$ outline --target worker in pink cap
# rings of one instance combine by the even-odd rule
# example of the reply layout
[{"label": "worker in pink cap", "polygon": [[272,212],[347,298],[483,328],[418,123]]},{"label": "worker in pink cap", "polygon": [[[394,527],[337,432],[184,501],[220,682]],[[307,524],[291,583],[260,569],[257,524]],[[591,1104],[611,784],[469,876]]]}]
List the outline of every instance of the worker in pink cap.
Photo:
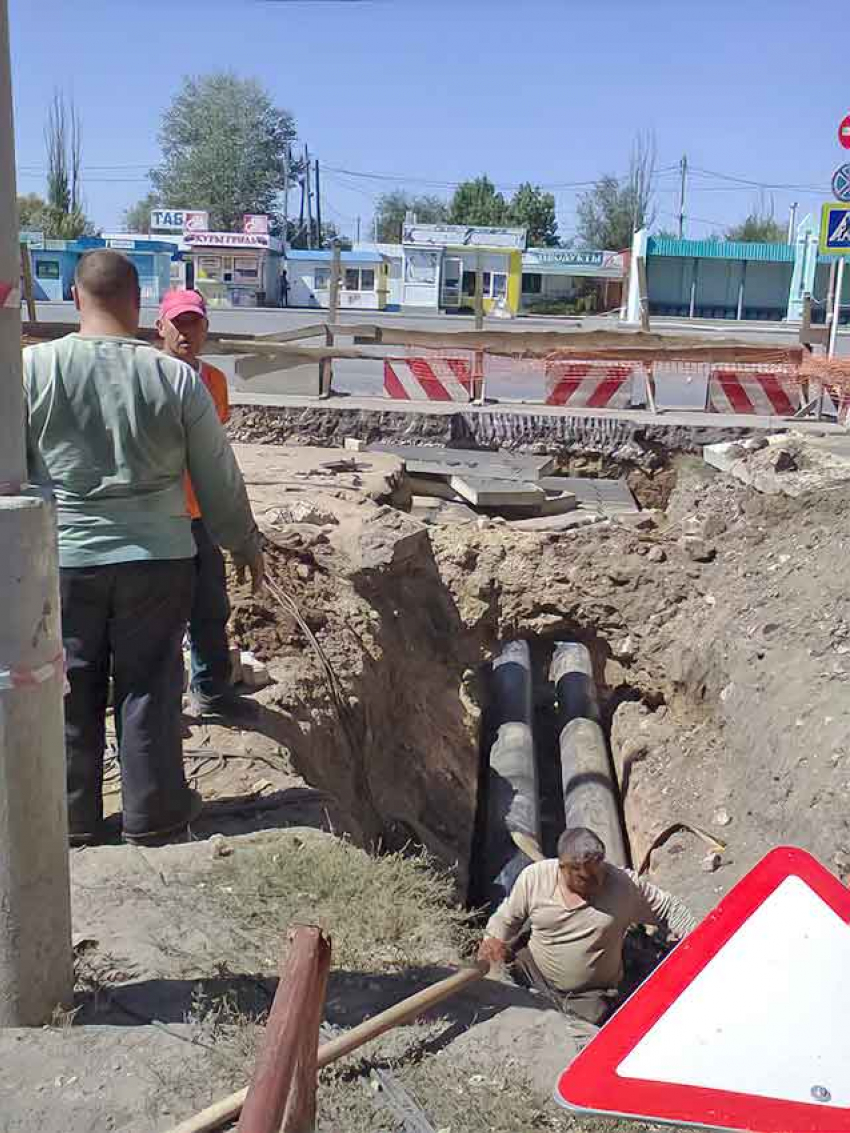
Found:
[{"label": "worker in pink cap", "polygon": [[[188,714],[195,717],[218,715],[238,708],[241,702],[231,692],[227,624],[231,613],[227,590],[225,562],[221,550],[211,538],[203,520],[197,498],[188,475],[186,479],[187,506],[192,520],[192,531],[196,545],[194,598],[189,625],[191,648],[191,669]],[[156,326],[166,354],[191,366],[199,375],[210,394],[220,421],[226,425],[230,415],[227,381],[223,372],[201,360],[200,355],[206,343],[208,331],[207,307],[203,296],[195,290],[175,290],[167,293],[162,300]]]}]

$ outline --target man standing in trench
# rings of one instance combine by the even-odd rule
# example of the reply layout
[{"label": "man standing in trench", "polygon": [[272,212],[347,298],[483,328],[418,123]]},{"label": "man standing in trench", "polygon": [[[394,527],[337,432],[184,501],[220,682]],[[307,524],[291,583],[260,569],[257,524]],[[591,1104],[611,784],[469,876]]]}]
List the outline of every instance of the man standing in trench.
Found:
[{"label": "man standing in trench", "polygon": [[72,844],[91,844],[102,839],[102,788],[106,705],[111,671],[123,797],[123,838],[141,844],[162,841],[184,830],[199,815],[203,801],[186,783],[181,755],[182,639],[191,609],[195,552],[183,483],[188,469],[212,537],[250,569],[255,589],[261,588],[264,570],[261,542],[241,475],[206,388],[195,370],[136,340],[140,313],[140,292],[136,268],[118,252],[98,249],[80,258],[73,292],[80,315],[80,332],[23,351],[31,480],[52,487],[57,505],[63,633],[70,690],[65,701],[69,823]]},{"label": "man standing in trench", "polygon": [[[188,714],[197,717],[237,712],[244,703],[231,692],[227,625],[230,613],[224,558],[220,549],[211,538],[203,519],[196,494],[187,476],[187,503],[192,522],[192,532],[196,547],[194,596],[189,623],[191,650],[191,667]],[[162,302],[156,327],[167,355],[189,365],[200,376],[212,399],[220,422],[226,425],[230,415],[227,381],[222,371],[200,359],[208,334],[207,310],[203,296],[195,290],[168,291]]]},{"label": "man standing in trench", "polygon": [[544,994],[560,1008],[596,1025],[602,1022],[615,1004],[624,975],[623,948],[626,932],[635,924],[656,925],[678,940],[696,926],[690,911],[676,898],[629,871],[605,862],[605,846],[597,835],[584,827],[568,828],[558,840],[558,860],[548,859],[530,865],[521,872],[512,890],[488,922],[478,956],[494,965],[507,961],[510,945],[526,926],[531,930],[528,944],[514,955],[512,971],[517,981]]}]

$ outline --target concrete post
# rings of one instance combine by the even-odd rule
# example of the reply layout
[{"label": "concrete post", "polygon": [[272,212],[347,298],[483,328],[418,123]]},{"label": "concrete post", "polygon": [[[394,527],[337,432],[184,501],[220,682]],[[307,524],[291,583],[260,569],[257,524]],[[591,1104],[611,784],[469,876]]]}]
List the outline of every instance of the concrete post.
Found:
[{"label": "concrete post", "polygon": [[533,718],[531,661],[528,644],[522,640],[506,644],[493,664],[491,691],[497,734],[490,753],[487,802],[487,827],[482,874],[486,881],[486,897],[497,904],[509,893],[518,875],[531,861],[517,846],[511,835],[518,833],[540,845],[540,813],[538,779],[532,728]]},{"label": "concrete post", "polygon": [[[55,516],[51,503],[20,485],[26,480],[19,301],[0,305],[0,547],[0,761],[0,1026],[40,1025],[49,1021],[56,1006],[71,1002],[73,988],[62,703],[63,685]],[[0,0],[0,292],[19,289],[19,264],[7,4]]]},{"label": "concrete post", "polygon": [[593,830],[605,843],[607,860],[618,866],[627,866],[627,861],[615,780],[604,734],[601,728],[590,654],[585,646],[577,643],[557,643],[549,674],[557,689],[563,790],[566,828],[582,826]]}]

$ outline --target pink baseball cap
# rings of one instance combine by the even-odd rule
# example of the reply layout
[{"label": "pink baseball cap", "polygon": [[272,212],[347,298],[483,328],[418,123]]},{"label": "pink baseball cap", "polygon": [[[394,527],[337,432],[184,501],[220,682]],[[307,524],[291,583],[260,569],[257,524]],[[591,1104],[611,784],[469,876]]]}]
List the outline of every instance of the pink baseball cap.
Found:
[{"label": "pink baseball cap", "polygon": [[161,302],[159,314],[161,318],[173,319],[184,313],[194,313],[207,318],[207,308],[203,296],[195,290],[173,290],[166,293]]}]

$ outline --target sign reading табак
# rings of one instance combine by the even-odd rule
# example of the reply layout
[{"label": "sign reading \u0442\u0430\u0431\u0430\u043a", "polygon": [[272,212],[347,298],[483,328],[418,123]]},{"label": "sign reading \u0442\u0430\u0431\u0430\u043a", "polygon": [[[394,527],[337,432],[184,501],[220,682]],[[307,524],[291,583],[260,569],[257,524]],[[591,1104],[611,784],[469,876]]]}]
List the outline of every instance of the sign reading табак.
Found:
[{"label": "sign reading \u0442\u0430\u0431\u0430\u043a", "polygon": [[157,209],[151,211],[150,224],[152,230],[175,232],[196,232],[205,231],[209,225],[209,216],[208,212],[201,210],[169,209]]}]

